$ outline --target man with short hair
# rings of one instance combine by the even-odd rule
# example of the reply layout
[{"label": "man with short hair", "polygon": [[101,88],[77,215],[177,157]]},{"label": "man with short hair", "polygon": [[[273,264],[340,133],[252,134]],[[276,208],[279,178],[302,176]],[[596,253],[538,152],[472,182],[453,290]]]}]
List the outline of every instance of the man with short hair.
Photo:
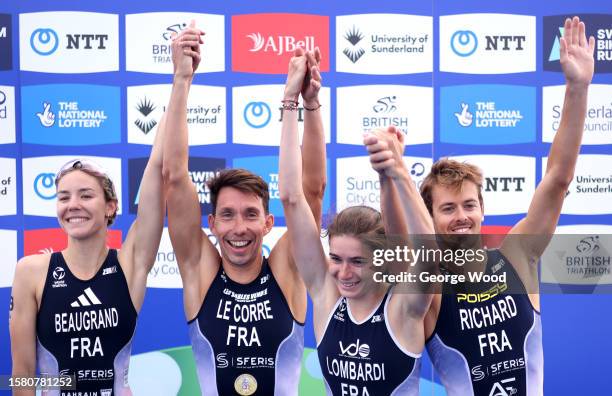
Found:
[{"label": "man with short hair", "polygon": [[[466,274],[472,272],[506,275],[506,282],[455,286],[445,283],[440,294],[436,294],[425,320],[425,330],[428,352],[449,396],[488,395],[507,394],[511,388],[514,395],[543,395],[543,359],[537,263],[555,231],[565,196],[573,177],[582,137],[587,107],[587,94],[594,70],[594,38],[586,39],[584,23],[575,17],[565,21],[564,36],[561,40],[561,64],[566,80],[566,90],[561,123],[551,146],[545,173],[535,192],[526,216],[512,228],[499,249],[487,250],[486,260],[476,260],[464,266],[453,263],[440,263],[441,274]],[[432,216],[440,248],[456,248],[460,246],[481,249],[482,242],[479,236],[484,215],[484,203],[482,199],[482,175],[478,167],[443,158],[434,164],[430,173],[422,183],[421,194]]]},{"label": "man with short hair", "polygon": [[[587,107],[587,94],[594,70],[593,50],[595,42],[593,36],[587,41],[584,23],[576,17],[565,21],[564,35],[561,39],[561,65],[566,81],[565,99],[560,126],[551,146],[545,173],[535,192],[526,216],[512,228],[499,249],[484,251],[480,235],[484,212],[481,171],[475,166],[443,158],[435,163],[421,185],[421,195],[433,219],[439,248],[457,254],[459,248],[472,250],[474,259],[465,264],[459,261],[459,255],[454,255],[455,262],[441,261],[439,270],[442,275],[469,277],[469,273],[506,276],[506,281],[453,284],[449,282],[432,285],[436,293],[424,321],[428,353],[449,396],[498,395],[534,396],[543,394],[543,360],[537,263],[555,231],[565,196],[573,177],[583,133]],[[388,133],[365,138],[371,161],[381,168],[400,161],[402,135],[394,128],[389,128]],[[381,175],[381,196],[397,194],[384,171]],[[395,221],[392,225],[396,234],[410,233],[410,225]],[[400,212],[395,204],[388,204],[387,212],[394,220]],[[392,199],[380,201],[393,203]]]},{"label": "man with short hair", "polygon": [[[303,335],[307,305],[306,290],[291,256],[288,238],[284,234],[266,259],[262,255],[263,238],[273,227],[274,219],[268,208],[269,198],[268,187],[262,178],[244,169],[225,169],[209,182],[213,211],[208,217],[210,229],[218,241],[221,255],[201,228],[200,206],[195,189],[188,174],[187,96],[194,72],[200,60],[199,48],[202,32],[192,24],[172,40],[172,52],[175,71],[172,92],[167,114],[167,130],[175,132],[164,143],[163,173],[167,194],[169,232],[183,282],[184,304],[202,395],[297,395],[304,342]],[[294,57],[304,70],[302,75],[289,75],[282,104],[285,117],[297,117],[297,101],[301,92],[305,107],[304,160],[304,187],[315,218],[320,219],[325,182],[325,146],[318,94],[321,78],[319,73],[320,51],[305,53],[299,48]]]}]

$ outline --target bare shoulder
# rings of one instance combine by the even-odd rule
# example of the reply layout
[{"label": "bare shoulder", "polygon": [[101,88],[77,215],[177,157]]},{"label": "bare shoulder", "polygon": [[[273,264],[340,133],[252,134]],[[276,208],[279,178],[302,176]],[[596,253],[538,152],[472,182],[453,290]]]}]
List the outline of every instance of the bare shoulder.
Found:
[{"label": "bare shoulder", "polygon": [[40,254],[25,256],[18,260],[16,267],[16,274],[18,273],[26,275],[27,278],[37,277],[39,275],[46,275],[49,266],[51,255],[50,253],[43,253],[45,254]]},{"label": "bare shoulder", "polygon": [[38,301],[40,301],[44,284],[49,266],[51,254],[46,252],[45,254],[41,254],[26,256],[20,259],[17,263],[15,270],[15,275],[13,285],[13,289],[17,288],[24,292],[29,293],[34,292]]}]

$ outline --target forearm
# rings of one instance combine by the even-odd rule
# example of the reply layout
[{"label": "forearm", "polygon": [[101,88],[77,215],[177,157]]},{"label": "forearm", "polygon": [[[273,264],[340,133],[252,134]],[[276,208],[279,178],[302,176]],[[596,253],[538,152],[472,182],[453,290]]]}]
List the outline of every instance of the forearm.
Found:
[{"label": "forearm", "polygon": [[175,77],[172,88],[171,97],[166,113],[166,128],[168,132],[168,136],[163,143],[163,168],[164,176],[170,181],[175,180],[176,177],[182,177],[188,168],[188,137],[187,114],[187,101],[191,80],[191,78]]},{"label": "forearm", "polygon": [[281,140],[279,156],[279,186],[280,198],[284,205],[295,203],[299,197],[303,195],[302,184],[302,159],[298,141],[297,111],[293,110],[284,110],[281,134]]},{"label": "forearm", "polygon": [[431,217],[422,199],[420,194],[410,176],[407,170],[403,167],[403,171],[399,173],[398,177],[393,179],[394,186],[396,187],[399,199],[403,204],[403,214],[407,229],[408,235],[430,234],[434,234],[434,229]]},{"label": "forearm", "polygon": [[310,111],[304,111],[304,134],[302,144],[303,168],[302,172],[303,178],[303,186],[305,194],[310,206],[312,200],[322,200],[326,184],[326,152],[325,137],[322,118],[320,109]]},{"label": "forearm", "polygon": [[379,174],[381,202],[381,211],[386,234],[390,236],[393,235],[408,235],[408,230],[400,197],[394,182],[388,177],[383,174]]},{"label": "forearm", "polygon": [[566,89],[565,96],[560,125],[551,146],[547,164],[546,174],[559,179],[567,183],[571,182],[580,148],[584,127],[587,108],[588,85],[575,85],[567,84]]}]

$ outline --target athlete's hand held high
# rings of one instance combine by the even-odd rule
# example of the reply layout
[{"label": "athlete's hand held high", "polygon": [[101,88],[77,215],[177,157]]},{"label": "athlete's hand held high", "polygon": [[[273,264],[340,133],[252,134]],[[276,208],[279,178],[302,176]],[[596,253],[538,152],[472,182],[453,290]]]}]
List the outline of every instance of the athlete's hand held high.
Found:
[{"label": "athlete's hand held high", "polygon": [[386,129],[378,129],[370,132],[364,136],[364,143],[369,154],[371,164],[373,169],[380,174],[394,179],[406,174],[407,170],[403,161],[404,143],[404,135],[400,130],[393,126]]},{"label": "athlete's hand held high", "polygon": [[195,72],[201,60],[200,46],[203,42],[202,36],[206,33],[195,27],[195,22],[193,19],[187,28],[182,31],[177,35],[173,34],[171,46],[172,52],[172,57],[174,68],[174,74],[175,78],[179,78],[192,79]]},{"label": "athlete's hand held high", "polygon": [[290,59],[286,84],[283,99],[288,100],[297,101],[300,93],[302,89],[308,66],[304,50],[301,48],[297,48],[294,53],[294,56]]},{"label": "athlete's hand held high", "polygon": [[317,46],[314,51],[307,51],[305,54],[307,62],[307,71],[303,83],[301,92],[303,100],[304,106],[310,108],[315,108],[319,106],[319,101],[318,96],[321,85],[322,78],[320,72],[321,52]]},{"label": "athlete's hand held high", "polygon": [[585,30],[585,24],[576,16],[572,19],[567,18],[565,21],[563,37],[560,40],[560,63],[568,85],[579,86],[589,86],[594,73],[594,58],[593,58],[595,43],[593,35],[587,41]]}]

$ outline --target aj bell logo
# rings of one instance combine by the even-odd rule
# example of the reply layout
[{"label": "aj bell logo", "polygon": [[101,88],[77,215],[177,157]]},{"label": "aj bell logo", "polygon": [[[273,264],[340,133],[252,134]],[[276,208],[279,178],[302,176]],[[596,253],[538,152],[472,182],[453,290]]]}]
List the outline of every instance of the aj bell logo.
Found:
[{"label": "aj bell logo", "polygon": [[355,63],[365,54],[365,50],[356,44],[362,41],[364,37],[362,33],[354,26],[350,30],[345,33],[344,37],[351,45],[351,47],[348,47],[343,50],[343,54],[353,63]]},{"label": "aj bell logo", "polygon": [[[58,49],[60,42],[59,37],[56,31],[50,28],[38,28],[31,33],[30,40],[30,46],[33,51],[39,55],[44,56],[52,55]],[[105,34],[66,34],[66,50],[77,50],[82,49],[86,50],[99,49],[106,49],[106,42],[109,36]]]},{"label": "aj bell logo", "polygon": [[302,39],[298,40],[293,36],[276,36],[278,37],[271,36],[263,37],[260,32],[247,34],[246,37],[252,40],[252,47],[248,52],[270,52],[275,53],[280,56],[286,52],[292,53],[297,48],[302,48],[308,51],[313,51],[315,47],[314,40],[314,36],[306,36]]},{"label": "aj bell logo", "polygon": [[[463,57],[467,57],[473,54],[478,48],[479,44],[477,36],[472,30],[458,30],[451,36],[450,45],[453,52],[458,56]],[[486,42],[485,51],[520,51],[524,50],[523,44],[526,42],[526,36],[492,35],[485,35]]]},{"label": "aj bell logo", "polygon": [[357,341],[345,347],[344,346],[342,341],[339,341],[340,351],[342,355],[350,357],[356,357],[358,354],[362,358],[367,358],[370,353],[370,348],[368,344],[360,344],[360,340],[358,338]]},{"label": "aj bell logo", "polygon": [[148,119],[149,115],[157,108],[148,98],[144,97],[144,98],[140,100],[136,107],[138,111],[145,119],[138,119],[134,121],[134,124],[146,135],[157,125],[157,121],[153,119]]}]

